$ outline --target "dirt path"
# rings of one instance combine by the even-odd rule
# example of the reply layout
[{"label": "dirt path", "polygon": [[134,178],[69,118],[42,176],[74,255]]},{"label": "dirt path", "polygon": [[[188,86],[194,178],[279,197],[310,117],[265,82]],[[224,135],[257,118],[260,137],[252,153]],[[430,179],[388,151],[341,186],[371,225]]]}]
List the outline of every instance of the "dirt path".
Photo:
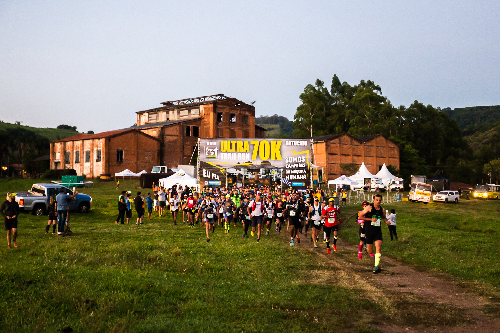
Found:
[{"label": "dirt path", "polygon": [[[357,259],[358,246],[346,243],[339,239],[338,245],[338,252],[326,253],[326,245],[320,242],[318,249],[314,249],[309,237],[301,238],[302,243],[294,245],[300,248],[314,252],[324,259],[324,265],[331,269],[315,271],[311,273],[313,282],[325,284],[340,283],[347,287],[361,290],[362,296],[376,302],[385,308],[387,314],[383,319],[374,317],[365,324],[385,332],[474,332],[479,333],[500,332],[500,303],[497,299],[478,295],[472,288],[463,285],[456,279],[448,275],[429,272],[385,256],[383,250],[381,262],[382,272],[378,274],[372,273],[374,259],[364,252],[362,260]],[[289,235],[284,229],[281,235],[288,241]]]}]

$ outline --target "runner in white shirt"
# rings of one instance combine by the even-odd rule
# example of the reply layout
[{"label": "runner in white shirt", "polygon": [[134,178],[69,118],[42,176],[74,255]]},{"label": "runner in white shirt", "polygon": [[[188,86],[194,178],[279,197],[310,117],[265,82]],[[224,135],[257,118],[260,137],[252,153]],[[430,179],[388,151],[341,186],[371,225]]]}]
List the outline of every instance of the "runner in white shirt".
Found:
[{"label": "runner in white shirt", "polygon": [[250,203],[248,208],[248,212],[251,217],[252,221],[252,228],[251,235],[254,236],[255,230],[257,226],[257,242],[261,241],[260,240],[261,231],[261,227],[263,220],[263,215],[265,211],[264,203],[263,202],[260,194],[257,194],[255,200]]},{"label": "runner in white shirt", "polygon": [[322,214],[322,207],[320,203],[318,198],[315,198],[313,203],[309,208],[308,217],[312,222],[312,238],[314,246],[314,248],[318,248],[317,241],[318,235],[321,229],[322,225],[321,212]]}]

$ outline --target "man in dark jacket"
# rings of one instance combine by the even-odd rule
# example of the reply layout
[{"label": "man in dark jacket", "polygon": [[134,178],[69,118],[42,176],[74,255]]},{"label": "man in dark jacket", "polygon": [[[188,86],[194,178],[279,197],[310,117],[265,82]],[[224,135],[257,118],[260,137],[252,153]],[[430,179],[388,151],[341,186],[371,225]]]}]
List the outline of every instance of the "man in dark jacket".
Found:
[{"label": "man in dark jacket", "polygon": [[15,193],[11,193],[7,195],[7,200],[3,202],[0,208],[0,213],[4,218],[4,225],[7,232],[7,238],[8,248],[11,249],[11,236],[15,247],[18,247],[18,243],[16,242],[17,234],[17,223],[18,225],[17,217],[19,213],[19,206],[15,200]]}]

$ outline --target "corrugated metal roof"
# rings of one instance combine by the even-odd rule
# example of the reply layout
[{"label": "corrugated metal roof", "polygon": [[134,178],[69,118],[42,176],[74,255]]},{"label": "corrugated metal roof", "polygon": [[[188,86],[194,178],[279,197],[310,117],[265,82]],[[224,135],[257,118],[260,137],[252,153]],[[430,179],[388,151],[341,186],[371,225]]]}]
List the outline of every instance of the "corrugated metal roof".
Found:
[{"label": "corrugated metal roof", "polygon": [[124,129],[111,131],[103,132],[96,134],[85,134],[83,133],[70,137],[54,141],[52,142],[64,142],[73,141],[84,140],[95,139],[106,138],[112,136],[119,135],[117,134],[122,134],[129,131],[133,131],[136,129],[130,128],[126,129]]},{"label": "corrugated metal roof", "polygon": [[203,117],[197,117],[193,118],[185,119],[180,120],[163,122],[152,123],[148,123],[143,125],[138,126],[134,126],[133,129],[139,129],[155,127],[159,127],[168,126],[184,122],[188,121],[201,119]]}]

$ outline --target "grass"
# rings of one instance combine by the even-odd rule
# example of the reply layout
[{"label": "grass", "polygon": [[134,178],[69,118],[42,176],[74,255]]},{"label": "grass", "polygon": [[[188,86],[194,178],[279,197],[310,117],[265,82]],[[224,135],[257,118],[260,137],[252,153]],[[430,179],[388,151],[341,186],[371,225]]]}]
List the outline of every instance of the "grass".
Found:
[{"label": "grass", "polygon": [[[434,202],[427,204],[409,202],[405,201],[387,205],[383,205],[385,209],[395,208],[397,215],[397,232],[399,237],[399,241],[390,241],[388,228],[384,227],[383,232],[384,241],[382,253],[394,257],[402,259],[406,262],[441,271],[472,282],[486,283],[492,286],[498,291],[500,287],[500,263],[497,250],[500,231],[498,201],[462,200],[457,204],[449,204]],[[361,208],[350,207],[344,210],[344,216],[351,216],[350,220],[342,230],[345,238],[354,243],[358,243],[358,228],[354,224],[355,213]]]},{"label": "grass", "polygon": [[[80,190],[93,198],[93,208],[89,214],[71,213],[72,237],[59,237],[45,233],[46,218],[21,213],[19,227],[19,247],[9,250],[0,242],[0,323],[1,331],[40,332],[146,332],[197,331],[201,332],[285,332],[374,332],[373,325],[396,321],[410,327],[412,323],[421,323],[431,305],[426,303],[412,303],[419,316],[386,308],[369,297],[361,287],[344,282],[320,255],[295,247],[289,247],[285,240],[273,234],[257,244],[254,238],[242,239],[240,228],[231,228],[231,234],[225,234],[219,227],[208,244],[202,228],[188,229],[183,223],[174,227],[170,217],[154,218],[143,225],[115,225],[118,192],[113,182],[96,182],[95,187]],[[397,209],[399,242],[385,240],[383,253],[426,267],[439,269],[471,281],[483,281],[498,287],[500,283],[492,278],[499,268],[491,245],[498,237],[496,202],[463,201],[459,205],[398,203],[388,207]],[[0,192],[27,190],[33,182],[29,180],[0,180]],[[341,231],[341,238],[357,243],[357,231],[351,220]],[[144,192],[135,180],[122,180],[119,189]],[[450,312],[446,307],[441,310],[432,307],[437,319],[429,323],[430,327]],[[357,207],[344,208],[344,217],[354,214]],[[401,308],[412,308],[406,303]]]},{"label": "grass", "polygon": [[[142,226],[131,225],[115,225],[117,192],[109,181],[81,191],[93,197],[93,208],[89,214],[71,214],[72,236],[60,237],[45,233],[46,218],[24,214],[20,215],[19,236],[19,248],[8,250],[3,246],[0,251],[0,283],[2,287],[0,293],[0,326],[4,331],[49,332],[63,331],[92,332],[153,332],[188,331],[219,332],[282,331],[299,332],[312,330],[320,332],[335,331],[370,332],[368,323],[374,320],[371,312],[381,307],[368,299],[359,299],[359,290],[311,282],[311,273],[327,269],[314,254],[289,246],[275,235],[258,243],[253,239],[242,239],[239,227],[226,236],[219,227],[209,244],[201,227],[191,230],[182,224],[174,227],[170,219],[156,217]],[[26,189],[27,181],[2,181],[0,183],[0,192]],[[137,181],[121,181],[120,187],[137,192]],[[366,322],[361,324],[348,313],[354,308],[365,316]]]}]

